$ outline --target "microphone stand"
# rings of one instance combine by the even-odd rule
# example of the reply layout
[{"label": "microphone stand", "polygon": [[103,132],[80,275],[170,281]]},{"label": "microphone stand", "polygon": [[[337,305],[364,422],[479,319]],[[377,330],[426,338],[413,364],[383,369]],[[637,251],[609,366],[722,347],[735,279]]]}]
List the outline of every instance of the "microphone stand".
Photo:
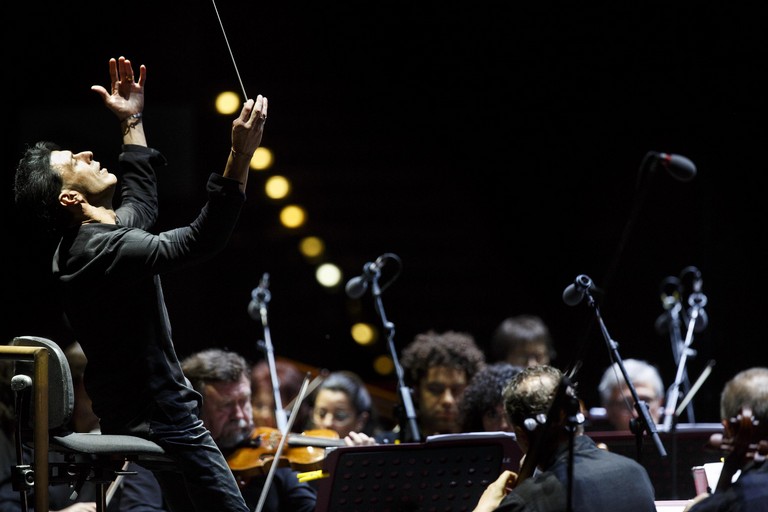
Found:
[{"label": "microphone stand", "polygon": [[[677,434],[677,428],[678,420],[683,411],[689,404],[698,391],[701,386],[709,376],[715,363],[715,360],[710,360],[693,386],[688,392],[672,415],[673,420],[671,425],[672,451],[671,471],[672,489],[677,490],[678,475],[677,472],[677,457],[678,453]],[[673,494],[673,499],[677,499],[677,494]]]},{"label": "microphone stand", "polygon": [[588,304],[594,311],[612,360],[616,361],[635,402],[635,408],[639,416],[639,421],[631,420],[630,427],[636,438],[637,454],[637,459],[640,463],[643,432],[647,430],[651,436],[661,457],[666,457],[667,453],[662,443],[654,422],[649,412],[648,405],[645,401],[640,400],[635,387],[631,381],[618,350],[618,343],[613,340],[610,336],[601,315],[598,305],[587,287],[584,291]]},{"label": "microphone stand", "polygon": [[677,371],[674,383],[670,388],[669,394],[665,410],[664,425],[665,430],[669,430],[675,418],[675,412],[680,392],[680,388],[686,376],[686,365],[688,356],[691,352],[690,347],[692,343],[696,320],[699,318],[701,310],[706,304],[707,300],[706,296],[700,292],[695,292],[690,295],[689,302],[691,309],[689,321],[685,340],[682,344],[679,353],[679,359]]},{"label": "microphone stand", "polygon": [[283,407],[281,398],[279,382],[268,320],[267,305],[271,299],[271,295],[267,289],[268,285],[269,274],[265,272],[259,285],[252,293],[253,301],[251,307],[255,303],[258,308],[261,322],[263,327],[264,339],[259,341],[258,345],[265,353],[269,369],[274,399],[276,423],[277,427],[280,431],[284,431],[288,420],[285,409]]},{"label": "microphone stand", "polygon": [[[677,300],[669,311],[669,332],[673,355],[675,362],[678,366],[674,387],[682,386],[686,394],[690,388],[687,371],[685,367],[686,361],[688,355],[693,355],[693,351],[689,350],[690,343],[686,345],[681,336],[680,327],[680,315],[681,305]],[[667,393],[667,401],[664,411],[664,430],[668,431],[671,425],[673,412],[677,401],[677,392],[670,388]],[[689,403],[686,410],[689,422],[695,423],[693,404]],[[685,359],[681,356],[685,355]]]},{"label": "microphone stand", "polygon": [[[664,414],[663,430],[671,433],[673,443],[672,472],[673,489],[677,490],[677,423],[683,408],[688,407],[688,419],[693,423],[692,406],[691,400],[698,388],[689,390],[686,367],[688,356],[694,352],[690,349],[696,322],[700,315],[701,310],[707,301],[706,296],[700,292],[693,292],[688,299],[691,309],[689,321],[684,342],[679,341],[679,331],[677,314],[680,308],[679,303],[673,309],[676,315],[671,317],[671,322],[674,323],[677,336],[678,353],[674,354],[678,361],[678,365],[675,380],[670,388]],[[677,409],[681,386],[684,386],[684,391],[688,394]],[[705,380],[714,363],[710,363],[702,375]],[[672,332],[672,324],[669,331]]]},{"label": "microphone stand", "polygon": [[380,271],[381,270],[377,269],[371,281],[372,296],[373,296],[376,310],[382,322],[382,325],[387,334],[388,345],[397,377],[399,394],[401,402],[402,408],[400,415],[400,423],[405,426],[400,433],[400,440],[403,442],[412,442],[417,443],[421,441],[421,435],[416,418],[416,414],[412,398],[412,390],[405,385],[404,380],[404,371],[399,361],[394,342],[395,325],[388,320],[385,313],[381,296],[381,289],[379,285]]}]

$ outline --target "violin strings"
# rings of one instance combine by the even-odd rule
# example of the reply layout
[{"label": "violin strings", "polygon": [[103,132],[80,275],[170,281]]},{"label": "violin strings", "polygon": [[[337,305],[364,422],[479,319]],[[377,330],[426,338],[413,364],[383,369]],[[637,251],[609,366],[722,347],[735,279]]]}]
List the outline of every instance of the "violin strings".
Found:
[{"label": "violin strings", "polygon": [[215,0],[211,0],[218,20],[229,52],[234,66],[237,77],[244,95],[245,101],[249,100],[246,92],[232,51],[220,16],[216,5]]}]

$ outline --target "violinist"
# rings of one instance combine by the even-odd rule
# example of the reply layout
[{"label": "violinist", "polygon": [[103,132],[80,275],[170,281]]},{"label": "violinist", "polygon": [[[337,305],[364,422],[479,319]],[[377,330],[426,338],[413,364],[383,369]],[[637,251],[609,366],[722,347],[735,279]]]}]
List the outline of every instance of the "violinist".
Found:
[{"label": "violinist", "polygon": [[[574,427],[567,419],[566,407],[556,403],[553,423],[546,421],[564,376],[559,370],[549,365],[539,365],[522,370],[510,380],[503,391],[504,409],[524,456],[520,473],[505,471],[487,487],[475,508],[475,512],[504,511],[520,511],[559,512],[568,510],[569,494],[573,512],[655,512],[654,491],[646,470],[634,460],[599,448],[583,431],[580,424]],[[571,435],[573,437],[573,465],[571,474],[569,467]],[[570,483],[569,475],[574,475]]]},{"label": "violinist", "polygon": [[312,409],[312,422],[313,428],[334,430],[350,446],[361,446],[377,444],[376,436],[382,434],[378,421],[378,414],[375,408],[370,394],[361,378],[352,371],[337,371],[329,374],[319,386],[316,392]]},{"label": "violinist", "polygon": [[[740,372],[727,382],[721,394],[720,407],[721,420],[724,426],[723,448],[729,452],[725,459],[721,476],[716,489],[713,483],[714,493],[697,496],[686,508],[685,512],[768,512],[768,466],[765,462],[765,453],[768,442],[768,367],[754,367]],[[733,421],[739,417],[741,421]],[[738,476],[734,470],[740,471]]]},{"label": "violinist", "polygon": [[[251,369],[243,357],[235,353],[218,349],[207,349],[189,356],[182,361],[182,370],[193,386],[202,396],[201,419],[225,457],[244,446],[251,446],[253,442],[254,425],[251,404]],[[263,509],[270,512],[313,512],[316,505],[316,490],[307,483],[299,483],[296,470],[289,466],[276,468]],[[120,495],[120,512],[154,511],[167,512],[159,486],[150,473],[134,467],[140,474],[125,477]],[[245,479],[239,479],[241,491],[249,508],[253,511],[259,502],[268,472],[254,471],[255,475]],[[254,467],[260,463],[258,456],[264,452],[254,447]]]}]

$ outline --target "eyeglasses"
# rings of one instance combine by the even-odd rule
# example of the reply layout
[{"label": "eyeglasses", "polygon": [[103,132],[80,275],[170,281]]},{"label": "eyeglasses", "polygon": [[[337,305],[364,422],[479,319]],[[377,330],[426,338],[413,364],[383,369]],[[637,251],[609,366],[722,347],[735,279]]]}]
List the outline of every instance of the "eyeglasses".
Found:
[{"label": "eyeglasses", "polygon": [[[632,400],[630,396],[626,401],[621,399],[617,400],[612,400],[607,403],[607,408],[623,408],[632,407]],[[658,398],[654,398],[639,396],[639,400],[648,403],[652,403],[658,400]]]},{"label": "eyeglasses", "polygon": [[347,411],[341,410],[332,411],[323,409],[318,409],[314,411],[314,415],[318,418],[325,418],[328,414],[332,414],[333,421],[339,422],[343,422],[347,421],[352,418],[353,414]]}]

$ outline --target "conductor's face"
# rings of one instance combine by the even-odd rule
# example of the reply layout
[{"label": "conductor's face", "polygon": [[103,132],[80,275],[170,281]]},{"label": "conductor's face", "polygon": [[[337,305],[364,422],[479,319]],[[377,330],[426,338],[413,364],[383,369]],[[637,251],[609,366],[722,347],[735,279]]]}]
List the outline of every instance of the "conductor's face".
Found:
[{"label": "conductor's face", "polygon": [[53,151],[50,158],[51,166],[59,172],[63,181],[62,188],[62,195],[68,195],[79,202],[84,201],[93,205],[100,206],[104,200],[110,201],[112,197],[117,180],[116,176],[108,172],[107,168],[102,168],[99,162],[93,159],[93,153],[89,151],[74,153],[64,150],[62,151]]}]

